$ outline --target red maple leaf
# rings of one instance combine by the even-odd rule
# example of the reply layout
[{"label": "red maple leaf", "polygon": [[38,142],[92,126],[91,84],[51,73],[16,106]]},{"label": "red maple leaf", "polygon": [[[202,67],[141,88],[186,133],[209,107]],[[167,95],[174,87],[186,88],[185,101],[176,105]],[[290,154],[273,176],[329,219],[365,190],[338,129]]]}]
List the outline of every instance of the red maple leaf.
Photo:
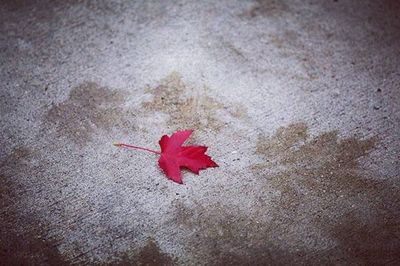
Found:
[{"label": "red maple leaf", "polygon": [[182,146],[188,137],[192,134],[193,130],[186,130],[184,131],[178,131],[172,134],[171,137],[165,135],[160,139],[159,144],[161,148],[161,152],[156,151],[149,149],[121,143],[114,143],[115,146],[139,149],[151,152],[156,154],[160,154],[160,157],[158,161],[159,166],[165,172],[166,176],[175,182],[182,183],[182,180],[180,168],[183,167],[188,169],[198,175],[200,170],[210,167],[218,167],[218,165],[212,160],[210,156],[206,155],[207,147],[205,146]]}]

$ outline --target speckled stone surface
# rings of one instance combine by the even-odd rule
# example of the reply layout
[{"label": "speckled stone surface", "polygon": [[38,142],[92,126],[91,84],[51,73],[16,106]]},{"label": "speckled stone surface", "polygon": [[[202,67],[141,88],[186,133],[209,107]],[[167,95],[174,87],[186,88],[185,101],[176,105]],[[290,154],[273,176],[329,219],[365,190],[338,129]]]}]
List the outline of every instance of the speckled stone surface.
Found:
[{"label": "speckled stone surface", "polygon": [[[303,1],[297,0],[217,1],[1,1],[0,13],[0,265],[118,264],[129,265],[349,265],[399,265],[400,259],[400,2],[392,0],[374,1]],[[157,156],[151,153],[116,148],[111,143],[118,141],[158,149],[159,138],[176,130],[190,128],[196,131],[188,142],[210,146],[208,152],[221,167],[202,171],[199,176],[184,170],[182,186],[169,181],[157,166]]]}]

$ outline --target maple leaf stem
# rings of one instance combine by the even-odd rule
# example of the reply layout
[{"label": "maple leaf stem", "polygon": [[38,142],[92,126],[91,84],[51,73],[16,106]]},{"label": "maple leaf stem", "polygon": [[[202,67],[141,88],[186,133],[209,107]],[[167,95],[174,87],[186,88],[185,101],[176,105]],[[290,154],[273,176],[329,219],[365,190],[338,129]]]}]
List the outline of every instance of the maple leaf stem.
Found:
[{"label": "maple leaf stem", "polygon": [[142,147],[136,146],[131,145],[122,143],[113,143],[114,146],[120,147],[124,147],[129,148],[138,149],[146,151],[157,154],[161,154],[161,152],[160,152],[146,148]]}]

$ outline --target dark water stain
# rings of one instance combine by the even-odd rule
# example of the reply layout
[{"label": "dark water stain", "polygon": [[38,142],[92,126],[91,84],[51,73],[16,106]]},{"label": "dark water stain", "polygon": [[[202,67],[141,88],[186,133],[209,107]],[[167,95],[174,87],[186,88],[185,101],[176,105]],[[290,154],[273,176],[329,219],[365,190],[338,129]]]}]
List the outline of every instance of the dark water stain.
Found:
[{"label": "dark water stain", "polygon": [[[198,203],[189,207],[177,200],[174,204],[174,216],[172,221],[167,222],[175,224],[182,230],[188,230],[192,234],[185,244],[185,248],[190,255],[190,264],[197,264],[200,262],[205,265],[294,265],[300,262],[310,264],[312,260],[307,259],[305,251],[300,251],[290,250],[280,247],[274,243],[279,232],[274,232],[270,224],[266,223],[254,216],[246,215],[234,207],[229,207],[220,203],[215,203],[206,205]],[[322,257],[315,260],[316,262],[325,263],[329,262]]]},{"label": "dark water stain", "polygon": [[84,144],[90,140],[95,131],[100,129],[105,130],[109,130],[115,126],[122,126],[124,121],[130,120],[134,119],[135,114],[123,110],[122,105],[124,102],[124,94],[102,86],[92,82],[87,82],[76,87],[71,90],[68,99],[61,103],[53,106],[48,112],[46,119],[50,127],[55,127],[58,134],[68,137],[78,144]]},{"label": "dark water stain", "polygon": [[[305,78],[312,80],[325,76],[328,71],[335,71],[335,66],[330,66],[319,59],[326,58],[337,59],[338,47],[342,47],[341,52],[343,59],[339,65],[350,65],[353,72],[360,73],[366,72],[369,76],[383,80],[388,78],[396,72],[398,65],[396,60],[389,60],[397,57],[400,37],[400,20],[398,14],[400,10],[399,1],[394,0],[358,2],[334,3],[334,1],[315,1],[304,4],[309,8],[308,16],[298,16],[304,12],[303,6],[285,1],[261,0],[256,2],[253,6],[240,16],[245,19],[253,20],[273,18],[274,23],[279,23],[281,18],[285,23],[281,30],[277,32],[272,36],[265,36],[268,41],[276,46],[283,57],[290,57],[296,59],[299,65],[304,69],[305,77],[296,75],[294,77],[301,80]],[[291,39],[287,29],[302,29],[295,32],[301,37],[297,39]],[[353,28],[360,28],[360,34],[354,34]],[[325,23],[313,23],[316,21],[325,21]],[[333,28],[326,25],[337,25]],[[370,61],[374,62],[372,67]],[[290,20],[285,19],[290,16]],[[326,45],[321,45],[322,41]]]},{"label": "dark water stain", "polygon": [[[259,135],[256,152],[265,163],[253,165],[251,169],[258,181],[248,187],[250,191],[240,191],[240,197],[251,192],[254,199],[250,213],[244,212],[226,202],[196,203],[188,206],[185,202],[174,202],[174,215],[172,221],[168,221],[191,233],[185,245],[194,262],[203,261],[208,265],[323,265],[332,264],[381,265],[387,263],[400,263],[400,189],[386,181],[374,179],[360,169],[358,162],[374,149],[378,141],[375,137],[362,140],[351,137],[340,139],[335,131],[323,133],[315,137],[309,137],[307,126],[303,122],[279,128],[272,136]],[[315,243],[316,248],[303,248],[304,243]]]},{"label": "dark water stain", "polygon": [[[34,2],[23,0],[3,0],[2,3],[2,8],[8,11],[9,12],[26,12],[30,11],[36,14],[36,12],[42,12],[46,11],[51,14],[50,10],[49,9],[49,4],[52,8],[55,7],[66,7],[68,3],[64,3],[64,1],[59,1],[39,0]],[[43,19],[43,17],[38,16],[38,19]],[[47,6],[47,11],[46,9]]]},{"label": "dark water stain", "polygon": [[[308,135],[306,124],[300,123],[279,128],[273,136],[269,137],[260,135],[257,146],[257,153],[264,159],[265,163],[253,166],[253,172],[261,178],[265,178],[266,184],[273,187],[282,194],[275,200],[274,223],[279,224],[280,218],[285,217],[292,222],[296,222],[297,217],[305,215],[312,220],[313,224],[337,243],[337,248],[323,252],[327,257],[348,263],[368,263],[379,264],[400,259],[400,189],[386,181],[374,179],[365,172],[362,176],[358,161],[367,155],[375,146],[378,138],[372,138],[361,140],[351,137],[340,140],[336,131],[327,132],[313,138]],[[277,174],[268,174],[269,169],[278,169]],[[313,206],[307,209],[303,206]]]},{"label": "dark water stain", "polygon": [[13,180],[20,172],[26,170],[26,160],[32,155],[33,151],[27,148],[23,147],[19,147],[14,149],[13,149],[11,153],[4,158],[4,159],[0,161],[0,173],[1,177],[0,182],[0,205],[2,212],[8,209],[12,210],[11,206],[12,206],[14,202],[18,200],[19,195],[18,191],[22,188],[15,182]]},{"label": "dark water stain", "polygon": [[303,39],[298,32],[291,30],[284,30],[276,35],[267,36],[268,43],[273,45],[277,48],[280,55],[285,58],[292,58],[296,59],[296,60],[303,70],[305,75],[301,75],[297,74],[295,77],[302,80],[306,79],[311,80],[318,79],[319,71],[321,67],[314,58],[313,53],[316,51],[311,51],[304,43],[302,40]]},{"label": "dark water stain", "polygon": [[242,118],[246,113],[246,109],[238,104],[231,106],[226,106],[208,95],[207,88],[197,89],[186,86],[183,82],[181,77],[178,73],[174,72],[159,83],[161,84],[154,88],[149,88],[147,91],[153,95],[153,99],[149,102],[143,103],[143,108],[150,112],[156,111],[165,113],[169,115],[169,120],[167,124],[178,129],[190,129],[203,130],[210,129],[214,131],[219,131],[225,124],[218,118],[217,111],[222,110],[227,110],[230,115],[237,118]]},{"label": "dark water stain", "polygon": [[163,252],[155,241],[151,239],[147,240],[147,244],[138,250],[132,255],[126,255],[121,256],[120,261],[112,264],[113,265],[120,265],[143,266],[169,266],[176,265],[176,259],[170,255]]},{"label": "dark water stain", "polygon": [[15,179],[19,171],[23,172],[29,169],[27,165],[34,152],[25,148],[16,148],[13,152],[0,163],[0,245],[0,265],[67,265],[69,264],[60,254],[57,249],[57,245],[56,241],[46,238],[45,235],[47,231],[47,225],[41,223],[34,218],[36,216],[25,209],[21,211],[20,200],[24,193],[24,189]]},{"label": "dark water stain", "polygon": [[[267,71],[282,75],[288,75],[299,80],[315,80],[321,75],[325,67],[316,60],[316,49],[310,49],[310,40],[316,40],[325,39],[328,41],[331,32],[327,32],[320,24],[313,23],[316,19],[313,17],[301,17],[301,19],[297,19],[299,12],[299,7],[285,1],[265,0],[258,0],[255,5],[241,15],[242,18],[252,20],[260,18],[273,18],[275,22],[279,22],[279,18],[284,20],[286,16],[290,16],[294,22],[289,22],[289,26],[286,25],[288,23],[285,19],[285,27],[280,27],[278,31],[273,34],[263,36],[266,40],[267,45],[272,45],[282,57],[296,60],[301,69],[304,74],[293,73],[285,69],[278,70],[276,69],[268,69]],[[302,25],[302,31],[292,30],[298,27],[291,27],[291,23]],[[323,57],[327,56],[333,52],[324,48]],[[304,42],[304,35],[307,34],[307,42]]]},{"label": "dark water stain", "polygon": [[14,112],[16,108],[18,105],[18,99],[17,99],[11,95],[10,91],[8,88],[4,88],[1,92],[0,90],[0,114],[5,117],[8,114]]},{"label": "dark water stain", "polygon": [[377,140],[376,138],[361,140],[354,138],[339,139],[336,131],[324,133],[314,138],[310,138],[307,132],[307,128],[305,124],[299,123],[284,127],[279,128],[272,137],[259,136],[256,152],[265,160],[265,163],[254,165],[252,168],[257,175],[264,169],[280,169],[280,173],[269,179],[269,184],[273,184],[278,190],[286,192],[290,199],[295,198],[301,188],[303,192],[315,194],[315,196],[326,197],[326,193],[331,194],[336,198],[342,195],[355,197],[362,193],[373,193],[376,189],[377,182],[359,176],[357,172],[358,168],[358,159],[367,155],[369,151],[373,148]]},{"label": "dark water stain", "polygon": [[[331,17],[335,19],[344,26],[344,22],[339,19],[343,17],[348,17],[359,18],[352,21],[351,27],[360,29],[360,34],[355,34],[350,30],[344,30],[334,36],[339,40],[347,44],[350,49],[345,54],[347,61],[351,64],[352,70],[355,75],[366,75],[364,73],[377,80],[383,80],[390,79],[393,74],[398,72],[399,65],[397,59],[399,55],[400,37],[400,2],[396,0],[384,0],[382,1],[371,1],[367,4],[361,4],[356,8],[350,9],[346,8],[333,11]],[[372,61],[374,62],[371,66]]]},{"label": "dark water stain", "polygon": [[257,0],[253,6],[248,10],[241,14],[241,16],[245,17],[254,18],[259,16],[268,17],[275,17],[273,18],[279,17],[286,13],[290,11],[289,7],[290,6],[285,3],[285,1],[273,0]]}]

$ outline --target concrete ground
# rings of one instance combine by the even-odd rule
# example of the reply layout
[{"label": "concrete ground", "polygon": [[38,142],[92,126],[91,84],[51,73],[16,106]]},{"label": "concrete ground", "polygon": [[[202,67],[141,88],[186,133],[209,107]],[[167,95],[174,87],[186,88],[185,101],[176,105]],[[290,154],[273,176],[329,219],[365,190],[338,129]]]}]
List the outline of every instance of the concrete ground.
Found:
[{"label": "concrete ground", "polygon": [[[353,0],[165,1],[6,1],[0,4],[0,134],[0,265],[126,264],[134,265],[400,265],[400,1]],[[179,185],[168,180],[158,168],[156,154],[113,147],[112,142],[119,141],[157,149],[160,137],[178,129],[196,129],[189,142],[209,146],[209,153],[221,167],[202,171],[199,176],[184,170],[184,185]]]}]

